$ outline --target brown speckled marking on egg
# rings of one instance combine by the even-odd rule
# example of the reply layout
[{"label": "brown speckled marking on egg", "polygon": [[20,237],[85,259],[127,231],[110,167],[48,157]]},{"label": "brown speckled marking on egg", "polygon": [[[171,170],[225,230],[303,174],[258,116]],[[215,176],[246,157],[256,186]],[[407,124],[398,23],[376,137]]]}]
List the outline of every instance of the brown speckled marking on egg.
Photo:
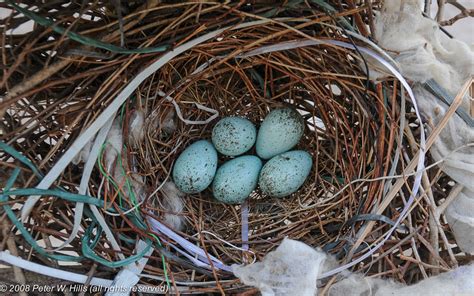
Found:
[{"label": "brown speckled marking on egg", "polygon": [[250,149],[254,145],[256,137],[256,127],[248,120],[241,117],[227,117],[220,120],[213,129],[212,134],[212,141],[217,150],[221,153],[228,156],[236,156],[244,153]]},{"label": "brown speckled marking on egg", "polygon": [[258,157],[246,155],[247,156],[241,156],[224,163],[217,171],[213,184],[214,197],[219,201],[230,204],[237,204],[243,202],[257,186],[259,173],[262,166],[262,162]]},{"label": "brown speckled marking on egg", "polygon": [[295,110],[290,108],[274,109],[268,114],[261,125],[257,138],[256,149],[258,155],[264,159],[268,159],[274,156],[285,152],[291,149],[297,144],[304,132],[304,120],[300,114]]},{"label": "brown speckled marking on egg", "polygon": [[259,184],[262,192],[271,196],[278,197],[282,197],[287,196],[295,192],[304,182],[310,172],[312,164],[311,156],[306,151],[290,151],[274,157],[267,162],[262,169],[259,180]]}]

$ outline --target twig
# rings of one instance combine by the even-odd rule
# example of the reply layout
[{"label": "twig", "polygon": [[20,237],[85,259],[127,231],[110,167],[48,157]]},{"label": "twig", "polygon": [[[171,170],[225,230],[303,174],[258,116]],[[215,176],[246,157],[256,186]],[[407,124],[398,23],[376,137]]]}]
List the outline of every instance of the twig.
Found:
[{"label": "twig", "polygon": [[[84,282],[84,286],[88,287],[89,286],[92,279],[95,273],[97,267],[97,263],[94,263],[91,268],[89,272],[87,274],[87,279],[85,283]],[[80,296],[84,296],[85,294],[85,290],[87,289],[82,289],[82,291],[77,295]]]},{"label": "twig", "polygon": [[[4,219],[2,224],[3,234],[2,232],[3,237],[7,237],[6,243],[8,249],[13,256],[19,256],[14,237],[14,232],[11,232],[11,226],[7,219]],[[13,266],[14,280],[19,284],[26,284],[26,279],[23,273],[22,269],[16,266]],[[27,292],[21,291],[19,293],[20,296],[27,296]]]},{"label": "twig", "polygon": [[474,9],[467,9],[465,10],[464,10],[455,16],[448,20],[446,20],[439,22],[441,26],[450,26],[454,24],[457,21],[466,17],[474,17]]}]

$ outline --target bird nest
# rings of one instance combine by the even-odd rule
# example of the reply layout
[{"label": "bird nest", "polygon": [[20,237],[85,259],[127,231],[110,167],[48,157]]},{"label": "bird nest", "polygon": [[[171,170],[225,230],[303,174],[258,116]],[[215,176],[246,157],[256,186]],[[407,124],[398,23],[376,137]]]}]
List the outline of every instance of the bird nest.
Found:
[{"label": "bird nest", "polygon": [[[185,223],[177,234],[227,265],[246,263],[261,259],[287,236],[331,253],[341,262],[349,262],[368,252],[392,227],[412,192],[413,182],[411,162],[416,161],[420,126],[411,104],[405,101],[399,81],[391,77],[372,82],[368,80],[366,56],[359,50],[339,46],[334,40],[361,47],[368,45],[352,36],[349,31],[368,37],[365,23],[371,24],[372,5],[359,7],[341,6],[328,2],[323,6],[303,3],[292,6],[182,3],[147,6],[136,3],[127,4],[128,15],[118,18],[114,7],[102,7],[96,3],[80,7],[73,3],[65,7],[56,2],[45,6],[35,13],[69,29],[59,35],[52,27],[35,26],[31,32],[18,35],[4,35],[2,47],[5,62],[2,90],[7,94],[3,101],[2,140],[30,160],[30,167],[21,164],[12,152],[0,152],[2,188],[17,167],[22,168],[13,188],[33,188],[42,177],[32,175],[32,166],[46,174],[72,145],[126,89],[143,70],[163,60],[158,70],[150,72],[134,88],[115,114],[124,138],[118,160],[129,183],[117,181],[104,164],[103,146],[89,182],[87,195],[99,200],[97,207],[119,244],[120,252],[114,249],[86,206],[76,238],[59,252],[80,258],[68,267],[60,260],[60,268],[112,279],[119,269],[114,265],[102,263],[117,261],[119,252],[126,257],[133,256],[136,240],[153,241],[155,249],[147,261],[140,283],[156,285],[167,279],[177,291],[211,292],[247,289],[230,273],[213,266],[209,269],[197,266],[179,251],[179,244],[149,224],[149,217],[163,222],[164,211],[161,187],[170,177],[174,161],[189,144],[199,139],[210,139],[212,128],[219,118],[237,115],[250,119],[257,127],[271,110],[286,106],[298,110],[305,120],[305,133],[296,148],[307,151],[313,156],[313,169],[301,189],[287,198],[270,198],[256,189],[244,206],[222,204],[215,200],[210,189],[184,197],[184,208],[178,214]],[[371,257],[354,266],[354,270],[375,276],[386,276],[409,283],[422,279],[428,264],[436,265],[435,271],[447,269],[451,247],[444,245],[446,252],[434,252],[430,240],[426,198],[412,205],[402,224]],[[77,200],[44,192],[23,224],[25,230],[12,233],[20,257],[49,266],[59,266],[49,255],[59,253],[50,251],[67,238],[72,231]],[[84,170],[84,162],[66,166],[52,187],[76,193]],[[438,170],[426,175],[434,200],[445,199],[453,183]],[[107,44],[117,44],[124,40],[127,48],[137,48],[136,52],[118,53],[87,40],[81,45],[69,34],[71,30]],[[15,215],[29,194],[12,195],[2,204],[11,206]],[[242,212],[248,213],[248,242],[242,242]],[[132,125],[138,113],[145,115],[138,139]],[[1,20],[9,28],[19,27],[25,16]],[[140,191],[141,199],[132,198],[125,187],[132,182]],[[447,235],[437,238],[436,245],[453,241],[448,228]],[[33,249],[24,231],[40,246]],[[89,243],[95,255],[89,255],[83,248]],[[10,220],[3,228],[19,227]],[[154,48],[155,52],[140,52],[139,48]],[[219,164],[228,159],[220,155]],[[239,247],[248,243],[248,251]],[[72,15],[79,9],[80,17]]]}]

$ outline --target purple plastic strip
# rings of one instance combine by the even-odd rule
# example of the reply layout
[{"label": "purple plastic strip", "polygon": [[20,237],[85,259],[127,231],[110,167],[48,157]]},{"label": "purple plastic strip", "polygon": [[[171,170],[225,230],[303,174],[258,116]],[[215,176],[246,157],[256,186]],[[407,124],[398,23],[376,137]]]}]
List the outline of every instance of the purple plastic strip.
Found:
[{"label": "purple plastic strip", "polygon": [[249,209],[248,200],[245,200],[242,205],[241,208],[241,220],[242,228],[241,232],[242,242],[242,249],[247,250],[249,249],[248,241],[249,241],[248,225],[248,221]]},{"label": "purple plastic strip", "polygon": [[[160,232],[176,242],[189,252],[197,255],[199,260],[209,262],[209,261],[204,250],[193,244],[188,241],[163,224],[152,217],[148,217],[148,220],[154,230]],[[211,259],[212,263],[216,268],[227,271],[232,272],[232,268],[226,265],[212,255],[208,254],[209,258]],[[210,269],[210,262],[208,266]],[[195,260],[195,258],[191,257],[192,258]]]}]

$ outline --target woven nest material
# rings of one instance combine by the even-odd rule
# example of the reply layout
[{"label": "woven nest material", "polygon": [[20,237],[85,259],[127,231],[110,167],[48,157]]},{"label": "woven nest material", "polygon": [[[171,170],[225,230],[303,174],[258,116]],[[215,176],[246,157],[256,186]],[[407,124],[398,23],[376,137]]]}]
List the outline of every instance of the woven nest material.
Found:
[{"label": "woven nest material", "polygon": [[[399,82],[392,77],[375,83],[367,81],[364,57],[360,52],[328,44],[313,45],[269,52],[266,46],[302,40],[337,40],[367,46],[347,34],[346,30],[355,30],[368,37],[364,22],[371,23],[371,5],[354,7],[323,2],[335,9],[331,15],[321,5],[300,3],[293,6],[278,6],[267,3],[250,5],[203,3],[156,4],[148,7],[137,3],[127,4],[122,18],[125,46],[129,48],[164,46],[166,52],[216,29],[262,19],[262,23],[244,28],[231,28],[171,59],[136,88],[117,115],[121,120],[125,144],[120,157],[125,172],[141,186],[145,200],[136,210],[141,217],[150,216],[160,220],[165,213],[161,206],[162,192],[149,196],[169,177],[174,161],[187,146],[198,139],[209,139],[214,124],[222,117],[232,115],[245,116],[258,126],[270,110],[284,106],[296,108],[305,118],[305,133],[297,148],[310,152],[313,158],[313,170],[302,188],[290,197],[280,199],[267,197],[257,190],[249,198],[249,247],[259,261],[286,236],[329,251],[341,262],[348,262],[362,255],[390,229],[411,193],[414,178],[408,177],[379,216],[374,214],[393,188],[391,179],[375,181],[370,179],[403,174],[418,149],[419,124],[409,102],[403,110]],[[28,158],[42,172],[46,174],[74,141],[105,109],[138,73],[162,56],[161,52],[150,53],[120,54],[77,42],[54,32],[51,27],[35,26],[34,31],[19,35],[9,35],[4,30],[2,92],[7,94],[2,104],[3,111],[1,139]],[[448,256],[454,252],[445,242],[453,243],[449,229],[442,225],[447,234],[434,242],[429,230],[426,199],[421,197],[412,207],[401,228],[372,257],[355,266],[354,270],[377,276],[386,276],[409,283],[418,281],[428,272],[448,269],[452,263]],[[216,202],[209,189],[199,194],[187,195],[182,215],[186,223],[180,235],[228,265],[252,261],[252,254],[228,246],[241,244],[241,207]],[[165,275],[161,254],[165,255],[168,276],[173,286],[200,287],[200,292],[232,291],[246,289],[229,273],[216,270],[206,271],[197,267],[171,247],[174,243],[148,226],[142,229],[125,215],[113,216],[104,214],[104,218],[118,239],[123,255],[132,256],[136,239],[153,239],[150,232],[163,239],[163,248],[156,248],[143,272],[163,279]],[[121,34],[115,8],[91,4],[81,8],[73,3],[65,8],[56,3],[43,6],[37,14],[54,19],[58,25],[110,44],[119,44]],[[36,205],[24,225],[38,243],[50,250],[58,241],[64,241],[72,230],[75,202],[44,195]],[[97,198],[103,178],[109,178],[101,190],[100,198],[112,207],[130,209],[136,204],[108,183],[113,172],[102,171],[96,165],[89,184],[89,195]],[[13,187],[32,188],[39,182],[28,169],[4,151],[0,153],[2,188],[16,165],[23,169]],[[453,183],[438,170],[427,172],[426,181],[431,184],[430,197],[440,201],[448,195]],[[76,193],[84,163],[69,165],[54,185]],[[53,261],[34,250],[18,231],[14,236],[20,257],[53,266]],[[83,254],[83,234],[93,223],[86,210],[78,237],[62,250],[75,255]],[[136,111],[145,113],[144,137],[138,144],[130,137],[129,125]],[[94,252],[101,258],[113,261],[118,257],[103,233],[98,239]],[[91,270],[94,260],[85,257],[73,269],[86,274]],[[1,20],[8,30],[17,27],[25,20],[25,16]],[[95,274],[111,278],[119,270],[99,265]],[[376,221],[371,230],[356,241],[364,221]],[[7,205],[24,204],[25,196],[10,196]],[[143,276],[141,283],[158,284],[162,281]],[[400,122],[406,112],[405,134],[400,135]],[[435,253],[431,243],[443,244],[443,251]],[[342,16],[352,26],[340,29]],[[73,16],[75,9],[85,12],[82,18]]]}]

